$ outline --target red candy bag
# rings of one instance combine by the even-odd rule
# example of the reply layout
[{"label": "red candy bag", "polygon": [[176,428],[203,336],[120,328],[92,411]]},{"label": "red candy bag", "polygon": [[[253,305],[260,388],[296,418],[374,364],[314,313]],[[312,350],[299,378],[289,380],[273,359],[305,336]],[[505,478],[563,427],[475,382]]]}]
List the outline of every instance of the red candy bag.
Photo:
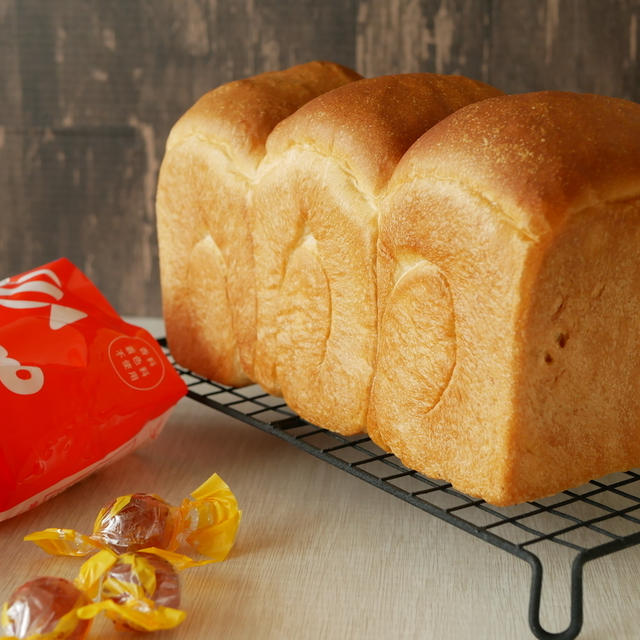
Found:
[{"label": "red candy bag", "polygon": [[92,283],[69,260],[61,259],[28,272],[0,281],[0,521],[36,506],[87,475],[130,452],[145,441],[158,435],[171,409],[186,392],[186,387],[148,331],[124,322]]}]

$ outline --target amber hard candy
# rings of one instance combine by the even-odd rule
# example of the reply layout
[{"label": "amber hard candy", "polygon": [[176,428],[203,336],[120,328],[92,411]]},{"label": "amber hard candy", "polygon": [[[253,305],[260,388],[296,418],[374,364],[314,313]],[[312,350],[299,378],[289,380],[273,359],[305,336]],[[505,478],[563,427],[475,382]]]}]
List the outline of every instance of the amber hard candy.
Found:
[{"label": "amber hard candy", "polygon": [[60,626],[60,635],[56,634],[56,638],[71,640],[83,640],[87,634],[92,621],[78,619],[72,612],[89,602],[88,598],[69,581],[61,578],[53,577],[40,577],[24,584],[13,593],[7,603],[2,622],[2,627],[5,634],[21,639],[37,634],[42,634],[54,631],[64,616],[71,614]]},{"label": "amber hard candy", "polygon": [[164,549],[170,548],[175,539],[178,516],[175,508],[161,498],[151,494],[136,493],[126,497],[126,502],[122,505],[123,497],[113,501],[101,510],[94,526],[93,538],[103,543],[118,554],[136,551],[149,547],[156,547]]},{"label": "amber hard candy", "polygon": [[233,546],[241,515],[235,496],[218,474],[214,474],[177,506],[172,505],[154,494],[136,493],[118,497],[101,509],[95,521],[92,534],[86,535],[72,529],[50,528],[27,535],[25,539],[33,542],[52,555],[85,556],[95,554],[97,549],[108,549],[119,555],[153,548],[173,552],[183,547],[208,558],[207,562],[215,562],[224,560]]},{"label": "amber hard candy", "polygon": [[[179,578],[177,573],[169,562],[155,555],[144,553],[138,553],[136,557],[132,557],[130,553],[123,557],[107,572],[101,593],[103,598],[110,598],[119,604],[124,604],[136,596],[121,586],[129,583],[138,586],[142,591],[143,596],[153,602],[156,607],[160,606],[176,608],[180,605],[180,593]],[[135,559],[141,559],[152,568],[155,574],[154,588],[151,593],[140,576]],[[116,590],[111,590],[110,584],[117,585]]]},{"label": "amber hard candy", "polygon": [[128,553],[121,556],[112,555],[111,559],[106,555],[114,552],[104,550],[85,563],[85,570],[80,572],[91,578],[99,581],[93,585],[92,590],[97,586],[100,602],[93,606],[83,609],[82,617],[94,615],[103,610],[119,630],[149,631],[172,628],[184,619],[185,613],[177,609],[180,603],[180,588],[178,574],[172,565],[161,557],[148,553]]}]

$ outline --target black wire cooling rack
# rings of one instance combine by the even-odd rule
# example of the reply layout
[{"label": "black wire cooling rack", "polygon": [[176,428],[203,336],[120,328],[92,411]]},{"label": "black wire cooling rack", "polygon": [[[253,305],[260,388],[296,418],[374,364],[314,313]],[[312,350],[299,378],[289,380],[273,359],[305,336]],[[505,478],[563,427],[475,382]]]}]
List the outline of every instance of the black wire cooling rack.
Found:
[{"label": "black wire cooling rack", "polygon": [[[165,339],[159,339],[161,346],[187,385],[190,398],[276,436],[341,469],[529,563],[532,570],[528,616],[531,630],[539,640],[571,640],[579,635],[583,621],[583,567],[587,562],[640,543],[640,470],[614,474],[552,497],[508,507],[496,507],[455,490],[450,483],[432,479],[403,466],[395,456],[380,449],[367,437],[361,435],[346,437],[315,426],[298,417],[281,399],[267,394],[257,385],[235,388],[209,381],[176,364],[167,348]],[[570,620],[568,627],[562,632],[546,632],[540,621],[543,568],[540,550],[544,544],[562,545],[571,555]]]}]

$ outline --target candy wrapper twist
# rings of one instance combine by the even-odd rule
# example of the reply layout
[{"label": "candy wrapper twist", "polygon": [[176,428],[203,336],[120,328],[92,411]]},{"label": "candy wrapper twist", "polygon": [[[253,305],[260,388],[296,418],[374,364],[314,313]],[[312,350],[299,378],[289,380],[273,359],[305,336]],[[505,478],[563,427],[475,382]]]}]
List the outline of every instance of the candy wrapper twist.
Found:
[{"label": "candy wrapper twist", "polygon": [[[153,549],[153,553],[159,556],[166,550],[175,563],[178,554],[172,553],[179,549],[193,551],[208,558],[196,564],[204,564],[224,560],[233,546],[241,515],[235,496],[226,483],[215,473],[178,506],[173,506],[157,495],[137,493],[119,497],[101,509],[96,518],[92,535],[86,535],[70,529],[49,528],[26,536],[25,540],[34,542],[49,554],[67,556],[87,556],[101,549],[108,549],[119,554]],[[185,562],[194,563],[188,556],[182,556]]]}]

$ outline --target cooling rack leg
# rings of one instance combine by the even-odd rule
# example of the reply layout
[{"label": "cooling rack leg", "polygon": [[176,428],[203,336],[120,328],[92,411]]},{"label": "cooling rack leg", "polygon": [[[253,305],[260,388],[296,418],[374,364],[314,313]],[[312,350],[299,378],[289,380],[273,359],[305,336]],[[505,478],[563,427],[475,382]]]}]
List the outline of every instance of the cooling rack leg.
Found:
[{"label": "cooling rack leg", "polygon": [[585,559],[582,554],[578,554],[572,563],[571,578],[571,617],[569,626],[563,632],[548,632],[540,625],[540,608],[543,572],[542,564],[537,556],[532,555],[525,558],[530,564],[532,571],[532,575],[529,608],[529,625],[534,635],[541,640],[572,640],[578,636],[583,623],[583,567]]}]

